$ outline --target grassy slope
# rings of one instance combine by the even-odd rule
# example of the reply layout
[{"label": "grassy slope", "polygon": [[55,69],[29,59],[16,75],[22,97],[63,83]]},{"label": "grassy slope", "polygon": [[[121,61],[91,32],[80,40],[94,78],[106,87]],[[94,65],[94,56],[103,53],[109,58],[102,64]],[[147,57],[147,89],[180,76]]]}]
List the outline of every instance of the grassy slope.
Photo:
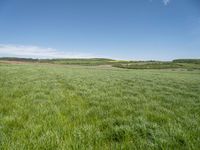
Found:
[{"label": "grassy slope", "polygon": [[132,61],[114,60],[110,59],[102,58],[76,59],[39,59],[19,58],[14,58],[10,57],[12,58],[0,58],[0,64],[1,62],[8,63],[43,63],[65,65],[70,65],[89,66],[99,66],[106,65],[115,67],[119,68],[132,69],[176,69],[178,68],[183,69],[187,69],[191,70],[196,69],[200,69],[200,59],[179,59],[167,62],[165,61]]},{"label": "grassy slope", "polygon": [[200,59],[176,59],[174,60],[173,61],[173,62],[180,63],[187,63],[200,64]]},{"label": "grassy slope", "polygon": [[12,65],[0,64],[0,149],[73,149],[136,149],[140,148],[149,149],[158,149],[162,148],[167,149],[198,149],[200,146],[200,94],[200,71],[141,70],[111,69],[106,69],[83,67],[75,68],[63,66],[33,65],[35,64]]},{"label": "grassy slope", "polygon": [[123,68],[130,69],[176,69],[178,68],[183,69],[187,69],[191,70],[196,69],[200,69],[200,64],[195,63],[191,63],[181,62],[182,63],[176,62],[132,62],[130,63],[117,63],[113,64],[113,67]]}]

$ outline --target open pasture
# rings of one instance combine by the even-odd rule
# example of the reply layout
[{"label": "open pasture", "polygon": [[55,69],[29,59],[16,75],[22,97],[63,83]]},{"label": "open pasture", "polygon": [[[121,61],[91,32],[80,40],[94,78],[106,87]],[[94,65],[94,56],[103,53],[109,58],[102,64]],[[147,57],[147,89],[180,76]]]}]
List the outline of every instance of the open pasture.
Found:
[{"label": "open pasture", "polygon": [[163,69],[155,70],[128,69],[81,66],[76,67],[63,65],[31,64],[6,64],[0,63],[0,149],[198,149],[200,146],[200,70]]}]

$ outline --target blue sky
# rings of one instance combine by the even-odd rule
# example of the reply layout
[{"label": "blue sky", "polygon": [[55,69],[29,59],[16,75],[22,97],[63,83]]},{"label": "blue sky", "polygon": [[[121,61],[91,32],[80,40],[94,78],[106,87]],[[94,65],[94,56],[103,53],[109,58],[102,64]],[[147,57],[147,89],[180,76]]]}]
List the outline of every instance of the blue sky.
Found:
[{"label": "blue sky", "polygon": [[118,59],[137,60],[171,60],[177,58],[200,58],[200,0],[0,0],[0,57],[9,56],[43,58],[52,58],[73,57],[77,58],[82,57],[86,58],[91,57],[102,57]]}]

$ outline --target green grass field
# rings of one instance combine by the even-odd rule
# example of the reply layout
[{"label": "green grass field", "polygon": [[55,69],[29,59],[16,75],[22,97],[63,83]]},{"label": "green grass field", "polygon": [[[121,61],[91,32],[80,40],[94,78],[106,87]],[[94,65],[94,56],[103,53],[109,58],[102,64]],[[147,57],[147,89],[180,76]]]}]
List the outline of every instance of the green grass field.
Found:
[{"label": "green grass field", "polygon": [[200,149],[200,70],[170,69],[149,70],[151,69],[141,70],[100,67],[55,65],[39,64],[8,64],[0,63],[0,149],[26,149],[78,149],[82,149],[86,150],[91,149],[100,149],[104,150],[109,149],[191,149]]}]

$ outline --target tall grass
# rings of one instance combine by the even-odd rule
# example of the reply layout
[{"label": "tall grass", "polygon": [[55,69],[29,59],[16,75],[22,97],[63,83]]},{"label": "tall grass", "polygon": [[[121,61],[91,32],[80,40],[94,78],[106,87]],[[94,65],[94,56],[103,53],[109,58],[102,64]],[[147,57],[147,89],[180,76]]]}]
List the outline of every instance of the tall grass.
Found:
[{"label": "tall grass", "polygon": [[198,149],[200,145],[200,71],[162,70],[132,70],[112,68],[108,69],[101,68],[79,67],[55,66],[27,64],[17,65],[0,64],[0,149]]}]

